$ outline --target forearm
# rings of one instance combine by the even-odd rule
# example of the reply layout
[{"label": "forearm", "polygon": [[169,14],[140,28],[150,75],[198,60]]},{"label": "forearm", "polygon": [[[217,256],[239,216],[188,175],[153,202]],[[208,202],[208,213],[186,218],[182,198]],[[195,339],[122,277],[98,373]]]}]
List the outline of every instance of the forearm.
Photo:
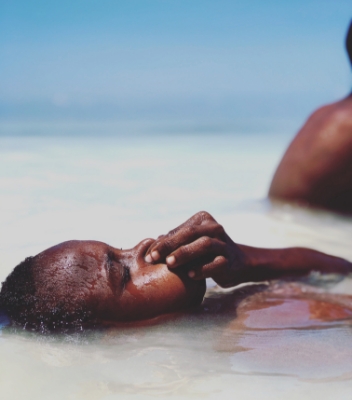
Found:
[{"label": "forearm", "polygon": [[249,281],[258,281],[270,279],[277,279],[289,276],[298,276],[305,275],[312,271],[318,271],[324,273],[335,273],[346,274],[352,271],[352,263],[346,260],[319,252],[311,249],[295,247],[294,248],[274,249],[257,248],[243,245],[237,245],[242,253],[243,267],[240,274],[242,282]]},{"label": "forearm", "polygon": [[165,262],[170,269],[181,267],[188,267],[188,276],[195,279],[213,278],[221,287],[229,287],[248,282],[256,282],[293,276],[305,275],[312,271],[318,271],[324,273],[337,273],[346,274],[352,272],[352,263],[340,258],[328,255],[314,250],[303,248],[269,249],[259,248],[236,244],[226,233],[222,226],[217,223],[211,215],[205,212],[199,212],[175,229],[157,239],[148,250],[145,258],[146,262]]}]

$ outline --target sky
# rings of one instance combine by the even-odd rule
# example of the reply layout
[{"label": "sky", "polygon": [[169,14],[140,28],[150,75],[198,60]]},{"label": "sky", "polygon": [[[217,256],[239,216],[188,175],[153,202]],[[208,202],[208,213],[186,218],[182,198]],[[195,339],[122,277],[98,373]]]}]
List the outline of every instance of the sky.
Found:
[{"label": "sky", "polygon": [[265,0],[72,0],[51,1],[43,0],[0,0],[0,121],[36,119],[55,119],[100,120],[158,118],[213,120],[233,120],[240,118],[265,117],[280,118],[303,117],[319,105],[345,96],[351,88],[351,70],[344,48],[344,39],[349,22],[352,17],[352,4],[350,0]]}]

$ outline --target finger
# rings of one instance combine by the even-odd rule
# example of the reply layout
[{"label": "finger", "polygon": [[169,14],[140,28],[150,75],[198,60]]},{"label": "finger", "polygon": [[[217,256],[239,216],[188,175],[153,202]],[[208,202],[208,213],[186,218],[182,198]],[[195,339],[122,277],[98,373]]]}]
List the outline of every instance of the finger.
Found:
[{"label": "finger", "polygon": [[215,277],[223,274],[224,269],[229,269],[229,263],[228,259],[223,256],[218,256],[211,262],[206,264],[192,269],[188,272],[188,276],[193,279],[198,280]]},{"label": "finger", "polygon": [[171,233],[175,233],[179,230],[187,226],[192,225],[200,225],[209,222],[216,222],[216,220],[209,213],[205,211],[202,211],[197,213],[176,228],[169,232]]},{"label": "finger", "polygon": [[155,239],[150,238],[142,240],[139,244],[137,244],[134,248],[135,252],[136,250],[137,258],[139,259],[143,259],[145,254],[146,254],[147,249],[155,242]]},{"label": "finger", "polygon": [[[157,261],[161,258],[160,251],[163,253],[169,254],[175,247],[169,243],[177,233],[181,230],[185,229],[188,225],[192,225],[192,220],[193,222],[195,215],[180,225],[174,229],[170,231],[165,235],[160,235],[154,243],[146,252],[145,261],[149,263],[154,262],[152,261]],[[160,242],[162,244],[161,246],[165,246],[165,250],[160,249]]]},{"label": "finger", "polygon": [[147,262],[151,263],[153,260],[151,256],[150,255],[151,250],[154,244],[158,241],[159,241],[165,237],[167,235],[161,234],[163,235],[159,235],[157,239],[153,241],[145,253],[144,260]]},{"label": "finger", "polygon": [[217,222],[209,213],[205,211],[202,211],[197,213],[190,218],[184,223],[179,226],[174,232],[178,231],[182,228],[189,226],[194,226],[206,224],[213,222],[217,223]]},{"label": "finger", "polygon": [[146,254],[146,261],[149,262],[162,260],[178,248],[189,243],[191,243],[202,237],[209,237],[224,240],[226,235],[223,227],[216,222],[212,221],[203,225],[191,225],[185,226],[177,232],[172,234],[170,233],[154,242]]},{"label": "finger", "polygon": [[180,230],[188,226],[193,225],[199,225],[202,223],[204,223],[204,220],[200,220],[197,216],[199,215],[197,213],[196,215],[192,217],[177,227],[173,229],[166,234],[159,235],[157,239],[160,239],[167,236],[171,236],[175,234]]},{"label": "finger", "polygon": [[215,220],[209,213],[203,211],[196,214],[184,223],[167,234],[159,236],[157,240],[152,244],[146,253],[145,260],[147,262],[159,261],[165,259],[166,256],[184,244],[191,242],[202,236],[216,237],[225,238],[225,232],[222,226],[218,224]]},{"label": "finger", "polygon": [[199,238],[193,242],[185,245],[178,248],[167,257],[166,260],[168,267],[173,268],[182,265],[186,264],[201,257],[205,257],[209,255],[226,255],[226,244],[222,241],[212,237],[204,236]]},{"label": "finger", "polygon": [[170,231],[167,235],[172,235],[176,233],[180,230],[188,226],[195,226],[200,225],[206,221],[214,220],[215,221],[212,216],[208,213],[204,211],[202,211],[197,213],[181,224],[177,227]]}]

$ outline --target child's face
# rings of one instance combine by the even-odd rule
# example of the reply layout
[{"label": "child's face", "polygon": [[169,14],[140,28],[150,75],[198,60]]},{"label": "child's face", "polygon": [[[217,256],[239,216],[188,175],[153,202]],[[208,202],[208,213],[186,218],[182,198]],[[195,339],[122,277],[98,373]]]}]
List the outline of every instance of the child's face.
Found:
[{"label": "child's face", "polygon": [[55,294],[56,298],[72,298],[72,304],[77,304],[82,301],[89,306],[92,315],[102,320],[125,321],[149,318],[165,313],[182,310],[200,304],[205,293],[205,282],[192,280],[187,275],[186,271],[171,272],[165,264],[150,264],[145,262],[144,257],[149,246],[153,243],[153,239],[146,239],[130,250],[119,250],[101,242],[93,241],[73,241],[65,242],[48,249],[36,256],[34,272],[38,290],[45,290]]}]

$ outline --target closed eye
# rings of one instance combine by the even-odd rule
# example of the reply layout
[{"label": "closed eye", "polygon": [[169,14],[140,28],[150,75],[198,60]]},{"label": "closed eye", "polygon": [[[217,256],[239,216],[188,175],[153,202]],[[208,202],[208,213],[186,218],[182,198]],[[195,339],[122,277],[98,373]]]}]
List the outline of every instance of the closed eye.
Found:
[{"label": "closed eye", "polygon": [[122,264],[115,259],[115,255],[111,252],[107,252],[106,264],[105,262],[108,278],[115,289],[120,288],[123,290],[128,282],[131,280],[130,267]]},{"label": "closed eye", "polygon": [[122,280],[123,286],[124,289],[126,285],[131,279],[130,268],[126,266],[123,266],[123,278]]},{"label": "closed eye", "polygon": [[110,253],[108,253],[106,259],[106,264],[105,264],[107,271],[108,275],[109,275],[113,266],[113,261]]}]

